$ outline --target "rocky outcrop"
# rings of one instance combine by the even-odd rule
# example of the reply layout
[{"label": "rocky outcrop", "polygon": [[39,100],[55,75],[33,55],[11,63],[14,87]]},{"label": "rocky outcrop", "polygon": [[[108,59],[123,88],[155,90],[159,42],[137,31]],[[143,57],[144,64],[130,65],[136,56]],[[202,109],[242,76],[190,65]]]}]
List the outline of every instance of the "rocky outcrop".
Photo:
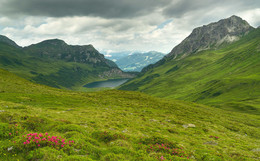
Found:
[{"label": "rocky outcrop", "polygon": [[254,28],[250,26],[247,22],[239,17],[235,16],[231,16],[230,18],[224,19],[217,22],[202,26],[202,27],[195,28],[189,36],[183,40],[180,44],[173,48],[173,50],[165,57],[174,59],[178,58],[182,58],[193,53],[195,53],[199,51],[204,50],[215,48],[225,43],[230,43],[239,40],[240,37],[248,33],[249,31],[254,29]]}]

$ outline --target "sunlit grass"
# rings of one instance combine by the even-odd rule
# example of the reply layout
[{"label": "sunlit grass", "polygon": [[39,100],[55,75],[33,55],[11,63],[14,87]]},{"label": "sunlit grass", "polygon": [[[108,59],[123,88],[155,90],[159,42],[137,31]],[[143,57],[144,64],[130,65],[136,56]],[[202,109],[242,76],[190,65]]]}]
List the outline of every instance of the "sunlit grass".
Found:
[{"label": "sunlit grass", "polygon": [[[172,101],[153,97],[137,92],[132,92],[113,90],[109,90],[89,93],[77,92],[56,89],[45,86],[34,84],[3,70],[0,70],[0,149],[1,159],[6,160],[112,160],[227,160],[259,160],[259,154],[258,150],[260,143],[259,116],[248,114],[240,114],[193,103],[181,101]],[[44,134],[47,132],[49,136],[59,136],[67,141],[72,141],[76,142],[64,148],[54,146],[45,142],[41,144],[24,144],[24,139],[23,135],[27,135],[31,133]]]}]

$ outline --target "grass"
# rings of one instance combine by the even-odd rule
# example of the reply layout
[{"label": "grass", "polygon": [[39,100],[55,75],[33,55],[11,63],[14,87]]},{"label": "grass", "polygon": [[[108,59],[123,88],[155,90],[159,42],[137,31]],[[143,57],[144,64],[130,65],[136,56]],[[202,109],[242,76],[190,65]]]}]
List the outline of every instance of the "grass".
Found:
[{"label": "grass", "polygon": [[177,99],[195,102],[230,110],[255,114],[260,114],[260,50],[260,29],[256,29],[240,40],[217,50],[212,50],[202,51],[180,60],[169,60],[157,67],[151,69],[134,79],[123,85],[120,89],[141,91],[154,96],[172,99]]},{"label": "grass", "polygon": [[[138,92],[111,90],[87,93],[63,90],[35,84],[8,72],[0,69],[0,155],[2,160],[259,160],[259,140],[260,132],[259,128],[260,122],[259,116],[250,114],[245,114],[213,108],[203,105],[181,101],[173,101],[154,97]],[[74,141],[70,146],[53,145],[45,141],[35,144],[36,140],[28,144],[23,144],[27,138],[23,137],[30,133],[45,134],[46,132],[51,136],[61,137],[65,142]]]}]

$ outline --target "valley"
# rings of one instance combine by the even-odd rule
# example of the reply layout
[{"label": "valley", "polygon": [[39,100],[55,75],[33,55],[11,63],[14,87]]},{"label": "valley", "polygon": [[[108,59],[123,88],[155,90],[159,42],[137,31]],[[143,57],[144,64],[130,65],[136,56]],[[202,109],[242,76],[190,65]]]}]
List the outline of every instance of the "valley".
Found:
[{"label": "valley", "polygon": [[[248,22],[237,16],[232,16],[225,19],[195,28],[190,35],[172,49],[168,55],[158,52],[132,53],[122,51],[115,54],[111,50],[107,50],[106,57],[102,54],[92,45],[70,45],[60,39],[49,39],[23,47],[18,45],[6,36],[0,36],[0,160],[7,161],[17,161],[21,160],[36,161],[40,160],[49,161],[55,160],[74,161],[92,161],[96,160],[109,161],[127,160],[132,161],[182,161],[186,160],[211,161],[255,161],[260,159],[259,151],[260,137],[260,29],[250,26]],[[95,19],[99,24],[97,35],[92,37],[93,40],[101,34],[103,40],[95,41],[106,46],[106,35],[113,37],[109,32],[102,33],[102,25],[109,29],[110,21],[102,19],[96,15]],[[150,39],[163,33],[165,27],[171,26],[172,18],[153,28],[148,33],[157,32],[151,37],[144,33],[143,41],[146,46]],[[109,42],[109,46],[117,48],[135,37],[139,40],[142,34],[136,34],[128,39],[124,35],[120,35],[120,43]],[[71,27],[78,37],[81,29]],[[118,34],[123,29],[115,25]],[[167,39],[160,39],[160,43],[164,44]],[[117,21],[123,23],[121,16]],[[126,26],[132,26],[128,22]],[[140,45],[135,42],[135,46]]]}]

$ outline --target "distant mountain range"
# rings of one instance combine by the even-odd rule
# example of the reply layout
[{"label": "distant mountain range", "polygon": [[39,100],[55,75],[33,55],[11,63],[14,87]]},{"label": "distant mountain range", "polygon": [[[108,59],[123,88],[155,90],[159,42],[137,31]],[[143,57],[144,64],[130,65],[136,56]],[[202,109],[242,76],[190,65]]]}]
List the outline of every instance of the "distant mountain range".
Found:
[{"label": "distant mountain range", "polygon": [[191,34],[178,45],[173,48],[171,52],[158,62],[143,69],[141,74],[137,77],[120,87],[120,89],[129,90],[134,90],[141,91],[156,96],[173,99],[179,99],[198,102],[214,106],[232,110],[245,111],[255,113],[260,113],[260,106],[259,108],[260,97],[260,28],[256,29],[249,25],[247,22],[236,16],[232,17],[194,29]]},{"label": "distant mountain range", "polygon": [[154,63],[158,61],[162,58],[163,58],[164,54],[159,52],[153,51],[149,51],[151,52],[141,53],[133,53],[129,54],[126,56],[122,57],[115,61],[115,62],[118,66],[118,67],[124,71],[135,71],[139,72],[146,66]]},{"label": "distant mountain range", "polygon": [[104,53],[105,58],[111,60],[115,62],[124,57],[128,57],[127,56],[132,54],[136,52],[130,51],[126,51],[114,52],[110,52],[104,51],[101,53]]},{"label": "distant mountain range", "polygon": [[134,76],[131,74],[125,73],[118,68],[116,64],[112,61],[104,58],[104,55],[100,54],[92,45],[86,45],[82,46],[70,45],[66,44],[63,40],[56,39],[48,40],[35,44],[23,48],[18,46],[15,42],[4,36],[0,36],[0,67],[16,74],[29,80],[42,84],[54,87],[61,88],[77,88],[83,86],[85,83],[98,80],[116,78],[130,78]]}]

